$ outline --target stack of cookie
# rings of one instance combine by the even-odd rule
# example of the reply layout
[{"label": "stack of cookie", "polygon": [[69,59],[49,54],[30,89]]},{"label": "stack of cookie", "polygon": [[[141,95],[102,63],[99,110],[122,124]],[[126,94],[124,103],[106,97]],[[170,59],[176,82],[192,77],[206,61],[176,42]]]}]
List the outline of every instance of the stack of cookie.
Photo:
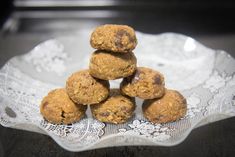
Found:
[{"label": "stack of cookie", "polygon": [[[137,60],[133,52],[137,44],[135,32],[131,27],[123,25],[103,25],[95,29],[91,36],[90,42],[92,47],[97,49],[92,55],[90,60],[89,69],[79,71],[71,75],[66,82],[66,89],[58,89],[51,92],[43,99],[41,106],[41,112],[45,119],[53,123],[59,123],[66,124],[75,122],[81,119],[85,114],[88,104],[90,106],[93,117],[103,122],[105,122],[117,124],[126,122],[133,115],[135,108],[135,96],[145,100],[143,104],[143,113],[146,118],[152,122],[157,123],[164,123],[178,120],[186,114],[186,101],[182,95],[178,92],[173,90],[168,90],[165,88],[164,77],[162,74],[149,68],[141,67],[137,67]],[[120,79],[118,78],[123,78],[119,89],[110,89],[109,80]]]},{"label": "stack of cookie", "polygon": [[[105,25],[96,28],[92,34],[90,40],[91,46],[97,50],[92,54],[89,67],[90,73],[94,78],[105,80],[112,80],[116,79],[123,78],[133,75],[136,70],[137,59],[132,51],[136,47],[137,43],[135,32],[131,27],[123,25]],[[124,95],[122,95],[119,89],[111,89],[109,96],[106,100],[99,103],[95,105],[91,105],[92,115],[97,119],[103,122],[113,123],[117,124],[126,122],[133,114],[135,109],[135,98]]]}]

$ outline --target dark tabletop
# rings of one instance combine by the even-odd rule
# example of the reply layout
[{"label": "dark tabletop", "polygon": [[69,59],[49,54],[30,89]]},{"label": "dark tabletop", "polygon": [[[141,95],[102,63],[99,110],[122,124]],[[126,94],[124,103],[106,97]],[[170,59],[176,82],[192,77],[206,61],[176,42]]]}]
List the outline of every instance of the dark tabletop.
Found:
[{"label": "dark tabletop", "polygon": [[[20,10],[11,16],[13,22],[5,27],[0,35],[0,66],[4,65],[8,59],[16,55],[22,54],[27,52],[40,42],[52,37],[67,33],[84,28],[92,28],[100,24],[111,23],[127,24],[132,26],[137,30],[142,32],[155,34],[165,32],[174,32],[186,34],[194,38],[205,45],[214,49],[221,49],[226,51],[235,57],[235,39],[234,8],[224,4],[221,9],[219,5],[212,7],[210,5],[206,7],[199,6],[199,10],[191,6],[186,7],[178,6],[169,8],[165,10],[161,7],[155,6],[147,6],[141,8],[129,6],[123,8],[121,12],[113,11],[108,16],[104,12],[106,8],[101,11],[103,14],[98,14],[91,9],[91,14],[83,11],[73,9],[72,14],[63,13],[61,18],[59,15],[62,13],[56,9],[53,10],[53,14],[38,14],[34,17],[30,9],[26,14]],[[235,156],[235,118],[230,118],[203,126],[193,130],[189,136],[180,144],[176,146],[170,147],[148,146],[118,147],[107,148],[81,152],[75,153],[66,151],[58,145],[49,137],[45,135],[19,130],[7,128],[0,126],[0,157],[57,157],[61,156],[65,157],[86,156],[142,156],[162,156],[166,157],[171,156],[173,157],[204,156],[222,157]],[[66,24],[65,28],[60,26]],[[74,16],[68,19],[67,16]],[[46,18],[43,16],[52,16]],[[57,15],[60,17],[53,17]],[[95,13],[96,17],[93,17]]]}]

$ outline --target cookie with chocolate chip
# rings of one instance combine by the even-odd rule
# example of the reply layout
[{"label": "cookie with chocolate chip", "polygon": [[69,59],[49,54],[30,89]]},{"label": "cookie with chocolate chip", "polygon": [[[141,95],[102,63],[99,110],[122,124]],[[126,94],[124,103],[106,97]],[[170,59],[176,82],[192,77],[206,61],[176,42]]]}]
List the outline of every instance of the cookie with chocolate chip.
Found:
[{"label": "cookie with chocolate chip", "polygon": [[136,68],[137,60],[134,54],[134,53],[131,52],[123,54],[118,53],[114,53],[101,50],[98,50],[94,52],[91,57],[89,67],[90,73],[93,77],[105,80],[112,80],[120,78],[123,78],[131,75],[135,72]]},{"label": "cookie with chocolate chip", "polygon": [[131,98],[127,96],[124,96],[121,94],[119,89],[111,89],[110,92],[108,99],[98,104],[92,105],[90,106],[93,117],[94,117],[100,121],[105,122],[111,123],[118,124],[126,122],[129,118],[131,118],[134,112],[135,108],[135,98]]},{"label": "cookie with chocolate chip", "polygon": [[134,50],[137,44],[137,41],[134,29],[126,25],[121,25],[105,24],[107,25],[103,25],[96,28],[91,35],[90,42],[91,46],[96,49],[109,51],[119,53],[125,53],[132,52],[133,48]]},{"label": "cookie with chocolate chip", "polygon": [[83,105],[94,104],[98,103],[104,100],[108,97],[109,93],[109,82],[105,80],[101,80],[93,77],[91,76],[88,69],[87,70],[83,70],[73,73],[67,80],[66,85],[66,89],[71,99],[76,103],[83,104]]},{"label": "cookie with chocolate chip", "polygon": [[145,100],[142,107],[144,116],[146,118],[150,121],[154,123],[164,123],[176,121],[185,116],[186,114],[187,108],[187,104],[186,100],[178,91],[174,90],[166,90],[165,93],[165,95],[161,98],[149,100]]},{"label": "cookie with chocolate chip", "polygon": [[138,97],[144,99],[150,99],[159,98],[163,96],[165,92],[165,87],[164,76],[159,72],[149,68],[143,67],[138,67],[134,74],[128,77],[124,78],[122,82],[121,83],[120,88],[122,92],[123,93],[131,97]]},{"label": "cookie with chocolate chip", "polygon": [[41,103],[40,107],[40,111],[44,118],[48,121],[55,124],[68,124],[76,122],[80,120],[85,114],[87,108],[88,107],[80,104],[76,104],[71,100],[67,94],[65,89],[56,89],[51,91],[50,91],[46,97],[44,97]]}]

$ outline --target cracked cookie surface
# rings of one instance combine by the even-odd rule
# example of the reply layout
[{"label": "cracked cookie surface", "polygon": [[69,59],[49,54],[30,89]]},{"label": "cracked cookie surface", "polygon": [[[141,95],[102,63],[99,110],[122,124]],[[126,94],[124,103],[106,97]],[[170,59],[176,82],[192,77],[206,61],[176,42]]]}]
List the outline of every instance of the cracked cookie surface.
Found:
[{"label": "cracked cookie surface", "polygon": [[94,52],[91,57],[89,66],[90,74],[94,77],[105,80],[112,80],[121,78],[126,77],[131,75],[135,72],[136,68],[137,60],[134,54],[131,52],[125,54],[115,53],[105,51],[101,50],[98,50]]},{"label": "cracked cookie surface", "polygon": [[187,104],[186,100],[179,92],[175,90],[171,90],[167,89],[164,96],[162,98],[149,100],[145,100],[142,107],[144,116],[150,121],[154,123],[164,123],[176,121],[185,116],[187,109]]},{"label": "cracked cookie surface", "polygon": [[89,106],[91,107],[92,115],[97,119],[103,122],[118,124],[126,122],[129,118],[131,118],[134,112],[135,108],[135,98],[129,98],[131,97],[121,95],[119,89],[111,89],[110,92],[108,99],[98,104],[93,105]]},{"label": "cracked cookie surface", "polygon": [[50,91],[47,96],[44,97],[41,103],[40,107],[40,111],[44,118],[48,121],[52,123],[59,124],[70,124],[79,121],[85,114],[87,108],[88,107],[80,104],[76,104],[71,100],[67,94],[65,89],[56,89],[51,91]]},{"label": "cracked cookie surface", "polygon": [[158,98],[163,96],[165,91],[165,87],[164,76],[159,72],[149,68],[143,67],[137,67],[137,68],[134,74],[128,77],[124,78],[122,82],[121,83],[120,88],[123,94],[127,95],[131,97],[138,97],[144,99],[151,99]]},{"label": "cracked cookie surface", "polygon": [[90,43],[93,48],[101,50],[112,51],[112,53],[127,53],[132,51],[136,47],[137,43],[137,41],[134,29],[126,25],[122,25],[106,24],[107,25],[103,25],[96,28],[93,32],[90,39]]},{"label": "cracked cookie surface", "polygon": [[101,80],[96,78],[94,78],[89,74],[89,70],[82,70],[72,74],[67,80],[66,85],[66,89],[71,99],[76,103],[86,105],[91,104],[95,104],[100,102],[104,100],[108,97],[109,93],[109,82],[105,80]]}]

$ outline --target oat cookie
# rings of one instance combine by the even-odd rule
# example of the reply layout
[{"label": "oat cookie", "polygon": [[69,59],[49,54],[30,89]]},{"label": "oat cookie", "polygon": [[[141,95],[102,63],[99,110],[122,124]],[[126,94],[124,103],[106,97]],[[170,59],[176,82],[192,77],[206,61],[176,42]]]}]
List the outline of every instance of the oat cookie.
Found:
[{"label": "oat cookie", "polygon": [[98,27],[95,29],[91,36],[90,43],[92,47],[96,49],[109,51],[121,53],[126,53],[130,52],[136,47],[137,43],[137,41],[134,29],[128,26],[124,25],[119,25],[107,24]]},{"label": "oat cookie", "polygon": [[156,71],[149,68],[143,67],[138,67],[134,74],[128,77],[123,79],[120,86],[122,93],[131,97],[138,97],[144,99],[149,99],[158,98],[163,96],[165,91],[165,87],[164,78],[162,74]]},{"label": "oat cookie", "polygon": [[94,78],[89,74],[89,70],[83,70],[72,74],[68,79],[66,83],[66,89],[71,99],[76,103],[87,105],[88,104],[93,104],[98,103],[104,100],[108,97],[109,93],[109,82],[107,81]]},{"label": "oat cookie", "polygon": [[135,56],[132,52],[123,54],[118,53],[114,53],[108,52],[102,50],[98,50],[93,53],[91,57],[89,66],[90,74],[94,77],[105,80],[112,80],[129,76],[133,74],[136,69],[136,67],[137,61]]},{"label": "oat cookie", "polygon": [[172,90],[166,90],[165,94],[162,98],[149,100],[145,100],[142,107],[144,116],[150,121],[154,123],[164,123],[176,121],[185,116],[186,114],[187,108],[187,104],[186,100],[178,91]]},{"label": "oat cookie", "polygon": [[49,94],[45,97],[43,99],[40,106],[40,111],[44,118],[48,121],[52,123],[59,124],[68,124],[76,122],[80,120],[85,114],[87,108],[88,107],[80,104],[76,104],[71,100],[67,94],[65,89],[55,89],[48,93]]},{"label": "oat cookie", "polygon": [[119,89],[111,89],[108,99],[98,104],[89,106],[91,107],[92,115],[97,119],[103,122],[118,124],[126,122],[130,117],[132,117],[135,107],[135,98],[129,98],[131,97],[121,95]]}]

